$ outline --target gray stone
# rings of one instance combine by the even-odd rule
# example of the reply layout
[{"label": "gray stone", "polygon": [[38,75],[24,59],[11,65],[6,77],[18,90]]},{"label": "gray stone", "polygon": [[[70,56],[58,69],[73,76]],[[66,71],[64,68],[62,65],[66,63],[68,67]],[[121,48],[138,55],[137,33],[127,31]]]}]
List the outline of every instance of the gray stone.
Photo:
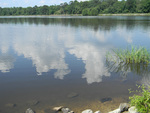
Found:
[{"label": "gray stone", "polygon": [[78,93],[73,92],[67,95],[69,96],[66,97],[70,98],[74,98],[80,95],[76,94]]},{"label": "gray stone", "polygon": [[4,106],[9,107],[11,108],[16,107],[16,104],[10,103],[9,103]]},{"label": "gray stone", "polygon": [[63,108],[60,110],[64,113],[66,113],[70,112],[70,109],[68,108]]},{"label": "gray stone", "polygon": [[138,113],[136,108],[137,107],[134,106],[130,107],[128,111],[130,112],[128,113]]},{"label": "gray stone", "polygon": [[89,109],[82,111],[82,113],[92,113],[94,112],[90,109]]},{"label": "gray stone", "polygon": [[30,108],[28,108],[25,113],[36,113]]},{"label": "gray stone", "polygon": [[130,106],[128,103],[121,103],[119,107],[119,108],[121,112],[128,111],[128,110]]},{"label": "gray stone", "polygon": [[118,107],[118,109],[108,112],[109,113],[121,113],[120,109]]}]

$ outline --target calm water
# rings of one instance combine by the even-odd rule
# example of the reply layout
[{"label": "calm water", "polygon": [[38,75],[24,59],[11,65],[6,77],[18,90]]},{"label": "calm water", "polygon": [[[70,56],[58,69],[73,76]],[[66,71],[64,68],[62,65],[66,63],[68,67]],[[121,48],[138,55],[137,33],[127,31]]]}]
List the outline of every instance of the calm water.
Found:
[{"label": "calm water", "polygon": [[[136,89],[136,84],[146,83],[150,82],[149,69],[145,70],[141,69],[134,65],[132,70],[129,68],[116,66],[119,71],[110,70],[110,66],[106,65],[105,54],[113,48],[124,48],[129,47],[132,45],[143,46],[149,49],[150,47],[150,17],[127,16],[81,17],[74,17],[66,16],[68,17],[40,16],[23,17],[0,17],[0,113],[24,113],[28,107],[32,108],[37,113],[54,113],[51,109],[55,106],[66,106],[78,113],[85,109],[90,108],[94,111],[99,110],[107,112],[118,107],[121,102],[128,102],[129,95],[128,90],[129,88]],[[111,101],[101,102],[102,98],[111,98]],[[14,108],[12,104],[16,105]]]}]

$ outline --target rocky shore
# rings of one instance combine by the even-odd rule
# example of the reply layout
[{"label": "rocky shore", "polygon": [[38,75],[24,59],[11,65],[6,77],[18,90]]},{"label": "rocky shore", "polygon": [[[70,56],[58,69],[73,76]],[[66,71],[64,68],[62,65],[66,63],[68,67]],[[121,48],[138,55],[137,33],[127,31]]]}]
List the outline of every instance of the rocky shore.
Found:
[{"label": "rocky shore", "polygon": [[[109,112],[107,113],[138,113],[136,108],[134,107],[136,106],[131,106],[130,108],[130,104],[126,103],[121,103],[119,106],[119,108]],[[58,107],[54,107],[53,110],[54,112],[59,113],[75,113],[75,112],[66,107],[60,106]],[[102,113],[100,110],[96,111],[95,112],[90,109],[87,109],[81,112],[82,113]],[[29,108],[24,112],[27,113],[37,113],[34,111],[30,108]]]},{"label": "rocky shore", "polygon": [[[129,101],[127,100],[128,96],[123,98],[117,97],[118,98],[106,97],[102,98],[94,100],[95,101],[89,101],[82,103],[82,101],[81,97],[77,103],[73,100],[78,99],[77,97],[81,96],[77,93],[74,92],[70,93],[66,96],[69,100],[71,102],[67,102],[67,104],[63,103],[52,104],[48,103],[50,104],[47,103],[45,107],[45,104],[40,100],[27,100],[22,106],[26,106],[23,108],[25,108],[24,110],[22,109],[24,113],[138,113],[134,106],[130,106],[127,102]],[[5,104],[5,106],[6,108],[15,109],[21,108],[21,106],[19,103],[9,103]]]}]

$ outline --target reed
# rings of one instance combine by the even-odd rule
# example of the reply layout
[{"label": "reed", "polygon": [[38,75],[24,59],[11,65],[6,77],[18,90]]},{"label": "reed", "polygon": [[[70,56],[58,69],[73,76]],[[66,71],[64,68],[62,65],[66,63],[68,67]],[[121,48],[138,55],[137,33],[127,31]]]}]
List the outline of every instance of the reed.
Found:
[{"label": "reed", "polygon": [[149,64],[150,62],[150,53],[146,48],[142,47],[140,47],[132,46],[130,50],[129,48],[122,50],[124,49],[113,49],[111,53],[109,53],[111,52],[107,53],[106,57],[107,61],[108,59],[112,59],[112,57],[115,62],[116,62],[120,61],[119,62],[129,63],[133,63],[138,64],[136,63],[140,64],[139,63]]}]

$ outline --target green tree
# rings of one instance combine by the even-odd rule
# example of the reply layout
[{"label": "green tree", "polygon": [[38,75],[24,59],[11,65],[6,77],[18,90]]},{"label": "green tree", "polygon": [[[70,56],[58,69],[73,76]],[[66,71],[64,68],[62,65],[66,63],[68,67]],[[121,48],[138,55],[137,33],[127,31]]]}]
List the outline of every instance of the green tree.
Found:
[{"label": "green tree", "polygon": [[127,12],[134,13],[136,10],[136,0],[127,0],[126,3],[126,9],[129,11]]},{"label": "green tree", "polygon": [[90,9],[86,8],[82,10],[82,15],[84,16],[88,16],[89,14],[89,10]]},{"label": "green tree", "polygon": [[48,15],[49,13],[49,7],[47,5],[43,5],[45,6],[40,7],[40,14],[44,15]]},{"label": "green tree", "polygon": [[93,16],[97,16],[98,15],[98,11],[97,8],[92,8],[90,12],[90,15]]},{"label": "green tree", "polygon": [[142,12],[147,13],[149,13],[150,11],[150,0],[142,0],[141,2],[142,8]]}]

